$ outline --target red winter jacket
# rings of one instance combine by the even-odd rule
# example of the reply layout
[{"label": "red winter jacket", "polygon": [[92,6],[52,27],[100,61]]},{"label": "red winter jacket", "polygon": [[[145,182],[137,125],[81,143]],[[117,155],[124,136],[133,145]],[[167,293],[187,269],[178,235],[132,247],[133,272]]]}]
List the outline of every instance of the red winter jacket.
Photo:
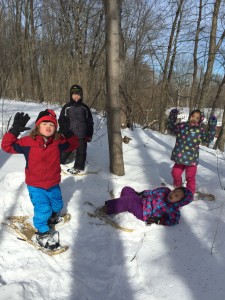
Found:
[{"label": "red winter jacket", "polygon": [[51,136],[46,143],[42,136],[36,136],[36,140],[29,136],[26,136],[19,139],[11,133],[7,133],[3,136],[2,145],[2,149],[6,152],[14,154],[23,154],[26,160],[25,173],[26,177],[25,180],[26,184],[36,187],[47,189],[55,185],[59,184],[61,180],[60,173],[61,172],[60,165],[60,154],[62,150],[67,152],[74,151],[79,145],[78,139],[75,135],[68,139],[61,136],[58,140],[54,140]]}]

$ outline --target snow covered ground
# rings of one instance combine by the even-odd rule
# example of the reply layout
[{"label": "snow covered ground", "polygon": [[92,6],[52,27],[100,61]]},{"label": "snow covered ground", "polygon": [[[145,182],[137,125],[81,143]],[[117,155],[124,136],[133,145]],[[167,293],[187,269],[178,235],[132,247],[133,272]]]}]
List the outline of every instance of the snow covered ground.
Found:
[{"label": "snow covered ground", "polygon": [[[98,206],[103,205],[104,201],[111,198],[110,191],[117,197],[123,186],[128,185],[139,191],[148,188],[157,188],[163,182],[172,188],[171,169],[173,163],[170,158],[175,138],[169,135],[163,135],[153,131],[137,128],[133,131],[126,129],[121,132],[132,139],[129,144],[123,144],[125,176],[119,177],[109,173],[109,164],[107,132],[105,120],[95,113],[95,132],[92,143],[88,144],[88,155],[87,159],[89,168],[102,168],[98,175],[89,175],[80,177],[63,176],[61,186],[65,203],[64,210],[72,214],[71,222],[60,229],[61,244],[69,244],[69,250],[61,255],[50,257],[37,250],[25,242],[18,240],[14,233],[1,224],[0,229],[0,300],[14,299],[19,300],[116,300],[172,300],[176,299],[189,300],[225,299],[225,213],[224,209],[225,187],[225,154],[202,146],[200,152],[200,162],[197,175],[197,190],[212,193],[217,197],[215,201],[196,200],[181,210],[181,221],[179,225],[171,227],[155,225],[148,226],[128,213],[123,213],[113,218],[121,225],[135,230],[131,234],[115,229],[99,220],[91,218],[86,214],[91,208],[84,202],[89,201]],[[10,155],[0,150],[0,223],[9,215],[32,215],[33,212],[24,180],[24,158],[20,155]],[[1,127],[6,128],[9,117],[14,115],[17,111],[23,111],[32,115],[29,124],[32,128],[39,111],[48,108],[44,105],[0,100],[3,113],[0,116]],[[58,116],[61,107],[52,106]]]}]

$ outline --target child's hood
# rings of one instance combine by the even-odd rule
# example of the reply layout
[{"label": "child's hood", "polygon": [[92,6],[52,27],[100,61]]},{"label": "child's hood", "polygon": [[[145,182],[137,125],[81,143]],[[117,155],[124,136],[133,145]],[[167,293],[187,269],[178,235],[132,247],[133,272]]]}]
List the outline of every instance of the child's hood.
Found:
[{"label": "child's hood", "polygon": [[200,125],[202,123],[205,117],[203,112],[197,109],[193,110],[189,115],[188,121],[189,123],[191,115],[195,113],[195,112],[200,113],[201,117],[199,123]]},{"label": "child's hood", "polygon": [[173,205],[179,208],[188,204],[192,202],[193,200],[193,194],[190,190],[185,187],[182,187],[182,189],[184,192],[184,196],[179,202],[173,203]]}]

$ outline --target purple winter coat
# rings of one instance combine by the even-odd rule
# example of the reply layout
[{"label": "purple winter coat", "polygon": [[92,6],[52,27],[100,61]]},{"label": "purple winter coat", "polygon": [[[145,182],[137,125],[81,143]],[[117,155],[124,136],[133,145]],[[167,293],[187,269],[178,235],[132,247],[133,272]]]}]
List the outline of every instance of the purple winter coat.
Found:
[{"label": "purple winter coat", "polygon": [[179,209],[193,201],[193,195],[191,191],[184,187],[183,188],[185,195],[183,199],[178,202],[174,203],[169,203],[167,200],[168,196],[171,191],[168,187],[162,187],[152,190],[145,190],[143,193],[143,221],[147,221],[148,217],[162,217],[160,224],[165,225],[169,225],[169,226],[178,224],[180,219],[180,213]]}]

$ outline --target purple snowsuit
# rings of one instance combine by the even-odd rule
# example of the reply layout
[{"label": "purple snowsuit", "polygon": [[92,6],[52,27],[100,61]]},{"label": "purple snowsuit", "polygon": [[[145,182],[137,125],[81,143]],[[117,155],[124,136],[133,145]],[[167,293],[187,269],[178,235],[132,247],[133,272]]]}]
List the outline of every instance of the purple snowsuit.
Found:
[{"label": "purple snowsuit", "polygon": [[120,198],[109,200],[104,203],[107,205],[107,213],[109,214],[113,214],[122,212],[126,212],[126,211],[131,213],[136,217],[141,220],[143,220],[143,205],[142,203],[143,199],[139,196],[138,196],[133,188],[129,187],[124,187],[121,192],[120,197]]},{"label": "purple snowsuit", "polygon": [[142,197],[137,195],[135,190],[130,187],[124,187],[121,192],[120,198],[109,200],[105,202],[107,209],[107,214],[114,214],[122,212],[130,212],[139,219],[146,222],[149,217],[160,217],[161,219],[160,224],[169,226],[179,224],[180,214],[179,208],[190,203],[193,199],[193,193],[186,188],[182,187],[186,196],[178,202],[174,203],[167,202],[168,196],[171,191],[168,187],[162,187],[152,190],[147,190],[143,191]]}]

